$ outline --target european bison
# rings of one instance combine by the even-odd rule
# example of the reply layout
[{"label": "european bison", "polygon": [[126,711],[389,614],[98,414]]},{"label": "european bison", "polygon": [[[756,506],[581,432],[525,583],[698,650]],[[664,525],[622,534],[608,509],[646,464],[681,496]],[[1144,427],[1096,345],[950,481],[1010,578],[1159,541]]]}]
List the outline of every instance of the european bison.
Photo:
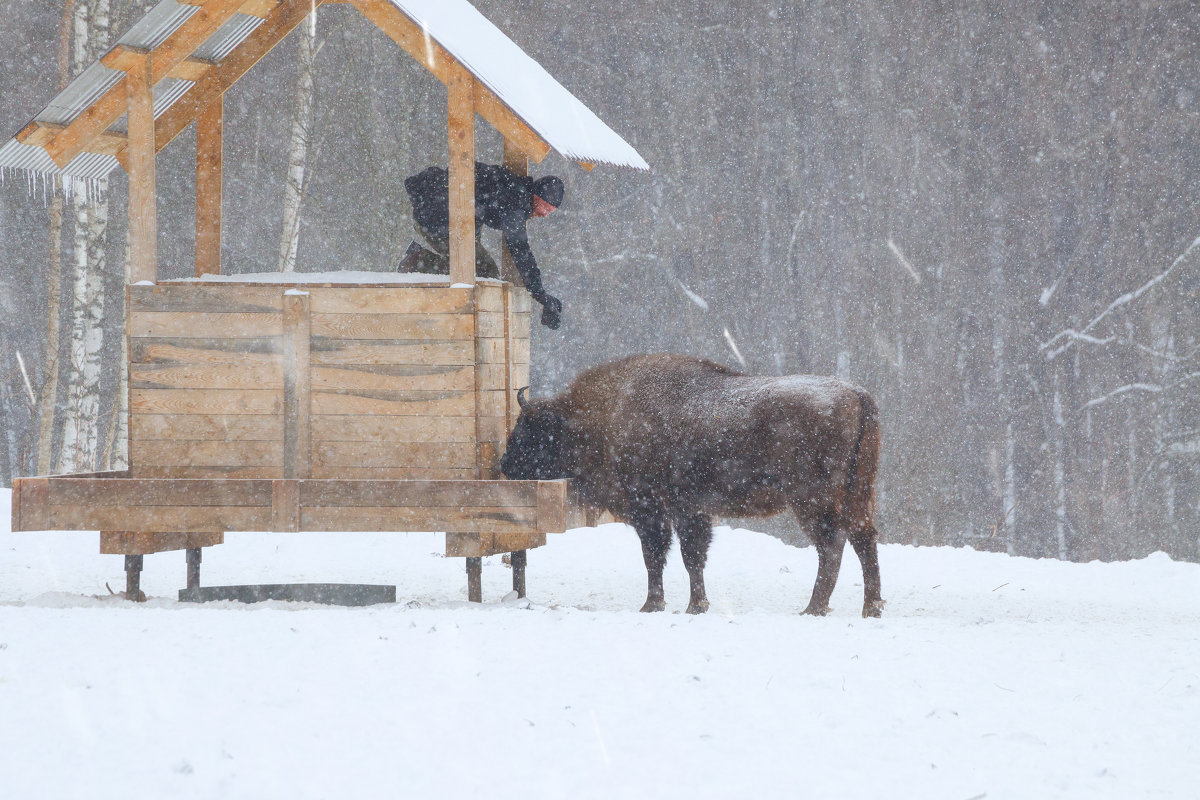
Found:
[{"label": "european bison", "polygon": [[879,433],[876,404],[865,390],[833,378],[811,376],[751,377],[702,359],[678,355],[634,356],[585,371],[559,397],[529,401],[519,392],[520,414],[500,466],[509,479],[571,479],[582,503],[607,510],[634,527],[640,538],[649,581],[644,611],[664,610],[663,569],[674,528],[692,585],[687,613],[702,613],[708,609],[703,572],[712,535],[711,516],[768,516],[790,507],[817,547],[820,566],[806,614],[825,614],[837,579],[845,543],[848,538],[862,565],[864,580],[864,616],[880,616],[882,604],[873,511],[873,483],[878,459]]}]

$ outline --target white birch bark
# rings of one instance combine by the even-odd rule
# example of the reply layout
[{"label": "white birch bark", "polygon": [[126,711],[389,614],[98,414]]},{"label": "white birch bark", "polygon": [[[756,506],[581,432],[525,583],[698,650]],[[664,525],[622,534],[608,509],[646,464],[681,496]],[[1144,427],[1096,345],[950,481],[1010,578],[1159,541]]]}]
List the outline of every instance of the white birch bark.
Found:
[{"label": "white birch bark", "polygon": [[[37,449],[35,471],[39,476],[49,474],[55,461],[54,436],[58,416],[59,366],[60,354],[63,346],[60,313],[62,298],[62,247],[64,204],[61,196],[55,194],[50,207],[50,243],[47,265],[47,296],[46,331],[43,362],[44,366],[37,407]],[[69,83],[76,0],[63,0],[62,16],[60,21],[58,67],[58,85],[61,90]]]},{"label": "white birch bark", "polygon": [[300,231],[300,216],[305,182],[306,166],[312,130],[312,110],[314,95],[314,76],[316,12],[315,6],[306,22],[300,26],[300,35],[297,79],[289,149],[288,169],[285,184],[282,232],[279,255],[278,270],[282,272],[294,272],[296,262]]},{"label": "white birch bark", "polygon": [[[95,193],[77,194],[73,200],[75,225],[73,271],[71,286],[71,325],[67,388],[67,403],[59,470],[63,472],[90,471],[97,468],[100,451],[100,383],[103,337],[105,249],[108,217],[107,180],[101,180]],[[77,70],[93,61],[106,45],[109,34],[109,0],[92,0],[78,3],[75,16],[74,55]]]},{"label": "white birch bark", "polygon": [[1066,532],[1067,526],[1064,439],[1065,424],[1061,392],[1056,374],[1053,394],[1054,442],[1054,467],[1055,505],[1057,557],[1061,560],[1066,560],[1068,556],[1067,549]]}]

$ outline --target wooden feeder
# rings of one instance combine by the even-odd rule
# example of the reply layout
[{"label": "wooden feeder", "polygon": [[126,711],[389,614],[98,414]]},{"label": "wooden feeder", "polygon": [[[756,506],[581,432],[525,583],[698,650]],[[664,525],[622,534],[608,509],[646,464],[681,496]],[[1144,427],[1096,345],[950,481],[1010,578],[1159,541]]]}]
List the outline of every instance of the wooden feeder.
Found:
[{"label": "wooden feeder", "polygon": [[[127,595],[137,597],[144,554],[187,549],[188,587],[198,587],[201,548],[221,544],[226,531],[443,531],[447,556],[467,557],[468,597],[481,601],[481,557],[511,552],[515,589],[524,595],[525,552],[565,529],[566,495],[563,481],[503,481],[495,466],[517,412],[516,391],[529,377],[530,300],[504,253],[505,281],[476,281],[474,273],[474,116],[480,115],[504,135],[504,164],[523,174],[553,148],[589,168],[599,162],[646,169],[639,155],[463,0],[348,0],[447,86],[451,232],[449,280],[381,283],[337,279],[162,281],[158,280],[155,155],[193,121],[197,123],[196,276],[221,275],[222,94],[324,0],[163,0],[98,62],[116,77],[63,119],[52,120],[54,103],[0,151],[0,162],[69,179],[95,177],[97,160],[129,171],[130,276],[126,301],[129,393],[129,468],[127,472],[16,479],[13,488],[13,531],[101,530],[101,553],[126,555]],[[83,96],[96,71],[83,74],[56,99]],[[538,124],[547,107],[554,110],[553,135]],[[563,118],[582,128],[563,133]],[[225,52],[218,61],[196,55]]]}]

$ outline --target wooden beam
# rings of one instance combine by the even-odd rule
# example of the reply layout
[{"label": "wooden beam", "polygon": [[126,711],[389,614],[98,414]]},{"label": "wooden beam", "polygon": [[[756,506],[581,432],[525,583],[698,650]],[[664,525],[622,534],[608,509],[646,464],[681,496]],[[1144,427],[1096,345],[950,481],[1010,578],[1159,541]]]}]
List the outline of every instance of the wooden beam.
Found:
[{"label": "wooden beam", "polygon": [[[171,72],[236,13],[247,0],[207,0],[182,26],[149,54],[148,82],[151,87]],[[58,166],[63,167],[81,152],[88,148],[93,140],[109,128],[126,110],[126,99],[129,93],[125,85],[129,77],[125,77],[90,106],[44,147]],[[113,58],[117,64],[132,64],[131,54],[137,53],[129,48],[113,48],[119,52]],[[307,9],[309,0],[304,0],[303,4]]]},{"label": "wooden beam", "polygon": [[311,303],[309,293],[287,294],[283,297],[284,429],[283,478],[307,478],[312,474],[311,410],[312,385],[310,361]]},{"label": "wooden beam", "polygon": [[537,163],[541,163],[552,148],[506,105],[479,81],[472,78],[474,84],[475,110],[481,116],[508,140],[512,140],[517,147],[524,152]]},{"label": "wooden beam", "polygon": [[156,121],[156,140],[159,151],[181,133],[195,119],[306,18],[315,4],[323,5],[327,0],[286,0],[277,5],[262,24],[237,48],[218,65],[211,66],[204,76]]},{"label": "wooden beam", "polygon": [[[17,135],[17,139],[24,144],[35,146],[44,147],[68,127],[53,123],[34,121]],[[110,155],[114,155],[127,145],[128,140],[126,135],[118,132],[106,131],[97,136],[88,147],[89,152]]]},{"label": "wooden beam", "polygon": [[140,67],[130,68],[124,82],[128,92],[129,146],[129,217],[130,283],[157,280],[157,248],[155,151],[151,59],[143,55]]},{"label": "wooden beam", "polygon": [[100,554],[142,555],[168,551],[183,550],[219,545],[223,543],[223,532],[147,532],[101,531],[100,536]]},{"label": "wooden beam", "polygon": [[208,274],[219,275],[221,271],[222,215],[223,154],[223,97],[218,97],[197,119],[195,242],[195,273],[197,277]]},{"label": "wooden beam", "polygon": [[121,44],[117,44],[100,57],[100,61],[103,65],[111,69],[127,72],[132,69],[140,67],[141,62],[149,52],[148,50],[136,48]]},{"label": "wooden beam", "polygon": [[281,0],[250,0],[239,9],[239,13],[264,19],[268,17],[273,10],[278,6]]},{"label": "wooden beam", "polygon": [[560,533],[566,530],[565,508],[566,490],[566,480],[555,480],[553,481],[539,481],[537,491],[538,504],[537,513],[537,525],[540,533]]},{"label": "wooden beam", "polygon": [[429,36],[410,18],[388,0],[351,0],[351,4],[418,62],[442,82],[446,84],[450,77],[450,67],[456,63],[454,58]]},{"label": "wooden beam", "polygon": [[[503,145],[503,166],[517,175],[528,176],[529,172],[529,159],[525,151],[512,139],[506,136]],[[507,244],[502,243],[502,254],[500,268],[502,279],[519,287],[523,286],[523,282],[519,273],[515,267],[515,263]],[[508,315],[508,297],[506,292],[505,301],[506,322]]]},{"label": "wooden beam", "polygon": [[450,284],[473,284],[475,280],[475,191],[474,168],[475,159],[473,81],[466,69],[456,64],[447,84],[448,100],[449,205],[449,234]]},{"label": "wooden beam", "polygon": [[299,482],[294,480],[274,480],[272,484],[272,513],[271,532],[295,532],[300,530],[300,491]]},{"label": "wooden beam", "polygon": [[194,83],[200,80],[206,74],[209,69],[213,67],[215,62],[189,57],[174,67],[167,76],[171,78],[190,81]]},{"label": "wooden beam", "polygon": [[[151,531],[160,533],[219,534],[225,531],[425,531],[472,532],[486,526],[488,534],[470,533],[473,538],[487,537],[498,553],[543,545],[542,532],[562,529],[554,520],[562,513],[561,491],[527,481],[425,480],[380,481],[368,480],[160,479],[64,478],[16,479],[14,489],[19,518],[14,520],[14,530],[32,531],[51,530]],[[207,547],[197,538],[183,544]],[[529,505],[534,495],[538,506]]]}]

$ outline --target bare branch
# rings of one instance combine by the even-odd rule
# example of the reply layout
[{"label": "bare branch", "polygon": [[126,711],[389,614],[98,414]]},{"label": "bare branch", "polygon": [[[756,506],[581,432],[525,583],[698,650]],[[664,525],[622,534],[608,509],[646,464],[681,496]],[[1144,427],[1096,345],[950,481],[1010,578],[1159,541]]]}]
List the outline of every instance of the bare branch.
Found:
[{"label": "bare branch", "polygon": [[1068,339],[1061,346],[1047,353],[1046,360],[1053,360],[1072,346],[1075,342],[1082,341],[1090,343],[1108,343],[1112,337],[1105,339],[1087,338],[1086,334],[1116,310],[1135,301],[1167,278],[1178,265],[1182,263],[1193,250],[1200,246],[1200,237],[1197,237],[1171,264],[1168,268],[1133,291],[1125,293],[1110,303],[1108,307],[1080,330],[1070,329],[1059,333],[1041,345],[1040,349],[1045,352],[1061,339]]},{"label": "bare branch", "polygon": [[1162,393],[1163,387],[1155,384],[1133,383],[1118,388],[1100,397],[1091,399],[1077,410],[1081,412],[1089,408],[1100,405],[1106,402],[1110,399],[1134,391],[1141,391],[1151,393]]},{"label": "bare branch", "polygon": [[921,282],[921,278],[918,272],[895,243],[890,236],[886,241],[888,248],[896,257],[899,262],[908,272],[915,282],[918,286]]}]

